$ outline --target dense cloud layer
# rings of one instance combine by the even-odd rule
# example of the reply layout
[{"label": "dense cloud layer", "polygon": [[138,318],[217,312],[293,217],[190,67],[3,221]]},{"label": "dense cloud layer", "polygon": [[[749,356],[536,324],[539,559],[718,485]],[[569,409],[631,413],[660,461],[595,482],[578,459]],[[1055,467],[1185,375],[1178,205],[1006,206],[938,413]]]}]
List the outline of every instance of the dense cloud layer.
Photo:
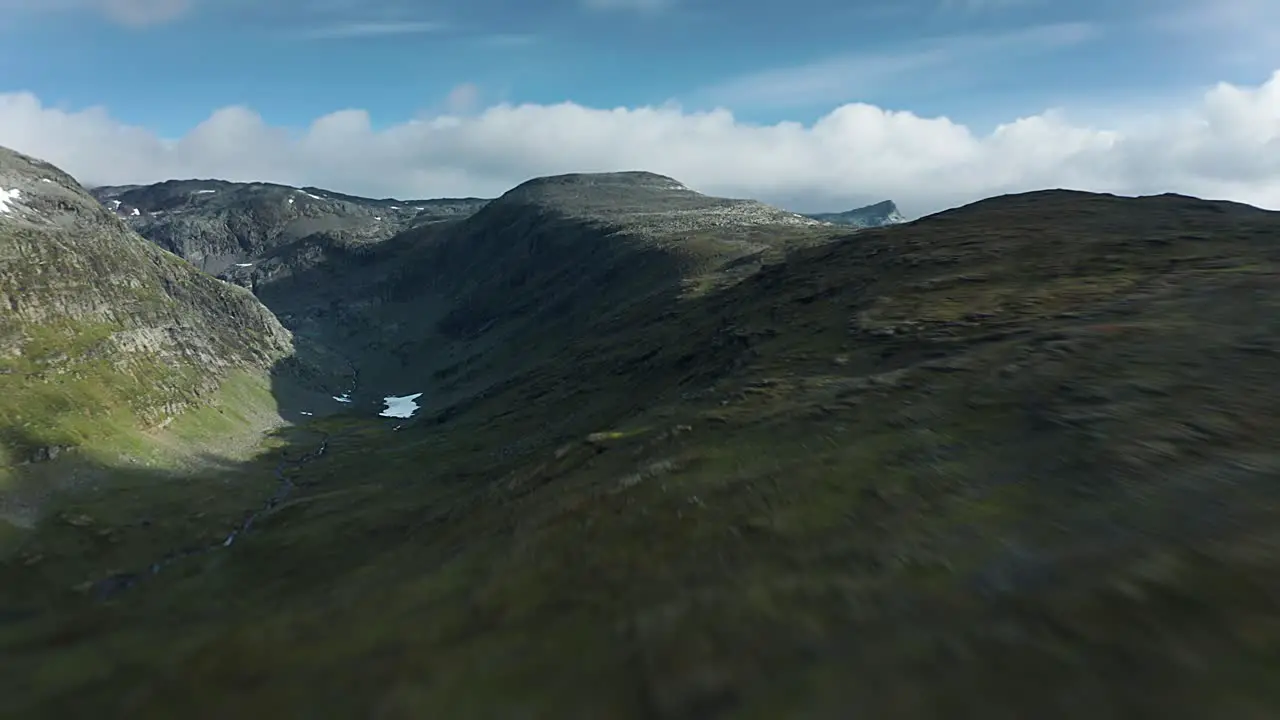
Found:
[{"label": "dense cloud layer", "polygon": [[145,129],[123,125],[102,108],[71,113],[45,106],[30,94],[0,94],[0,144],[58,163],[87,184],[143,183],[178,177],[211,177],[314,185],[371,196],[493,196],[529,177],[563,172],[644,169],[670,175],[705,193],[756,197],[802,211],[838,208],[891,197],[911,216],[1003,192],[1058,187],[1140,194],[1170,191],[1237,200],[1280,210],[1280,70],[1260,87],[1218,86],[1184,109],[1148,118],[1116,117],[1108,127],[1084,127],[1055,112],[1014,120],[983,136],[945,118],[929,118],[858,104],[841,106],[811,126],[789,123],[760,127],[739,122],[729,112],[687,113],[673,107],[600,110],[571,104],[496,106],[474,115],[443,116],[374,130],[364,110],[342,110],[317,119],[302,133],[269,126],[251,109],[221,108],[179,140],[165,140]]}]

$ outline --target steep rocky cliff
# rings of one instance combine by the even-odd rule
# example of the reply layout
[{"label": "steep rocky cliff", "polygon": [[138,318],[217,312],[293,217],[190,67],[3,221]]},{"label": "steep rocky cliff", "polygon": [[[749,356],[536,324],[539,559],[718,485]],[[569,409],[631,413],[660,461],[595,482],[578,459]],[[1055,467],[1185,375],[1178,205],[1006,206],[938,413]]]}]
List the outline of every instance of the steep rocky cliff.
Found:
[{"label": "steep rocky cliff", "polygon": [[217,388],[222,379],[235,370],[261,372],[292,351],[291,336],[249,292],[206,275],[179,258],[142,239],[88,194],[71,176],[46,163],[0,147],[0,328],[0,442],[11,463],[44,458],[51,448],[72,447],[127,427],[146,427],[162,424]]}]

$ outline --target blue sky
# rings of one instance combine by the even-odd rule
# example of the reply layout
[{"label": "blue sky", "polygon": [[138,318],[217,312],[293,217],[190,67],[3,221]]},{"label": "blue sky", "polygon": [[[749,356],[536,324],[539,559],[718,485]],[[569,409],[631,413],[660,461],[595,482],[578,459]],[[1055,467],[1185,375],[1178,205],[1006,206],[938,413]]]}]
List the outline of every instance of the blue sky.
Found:
[{"label": "blue sky", "polygon": [[798,209],[828,210],[892,197],[910,216],[1000,192],[1058,186],[1126,193],[1181,192],[1280,206],[1280,0],[546,0],[362,0],[0,0],[0,144],[49,159],[89,183],[153,182],[174,177],[217,177],[314,185],[357,194],[404,197],[494,195],[534,175],[639,168],[669,174],[698,190],[758,198]]},{"label": "blue sky", "polygon": [[[1157,102],[1219,81],[1258,82],[1274,69],[1278,57],[1232,58],[1228,44],[1169,26],[1179,13],[1212,12],[1208,3],[1144,0],[918,0],[855,2],[836,0],[451,0],[429,4],[399,0],[282,0],[268,4],[238,0],[190,0],[185,12],[167,12],[181,0],[0,0],[6,10],[0,48],[0,90],[27,90],[59,108],[107,105],[119,119],[178,135],[223,105],[247,104],[274,124],[303,125],[321,114],[346,107],[367,108],[379,125],[441,110],[452,88],[474,85],[479,104],[571,101],[594,107],[637,106],[676,101],[690,110],[724,105],[749,122],[811,121],[841,103],[858,101],[981,125],[1055,106],[1108,101]],[[97,10],[114,5],[141,7],[140,18]]]}]

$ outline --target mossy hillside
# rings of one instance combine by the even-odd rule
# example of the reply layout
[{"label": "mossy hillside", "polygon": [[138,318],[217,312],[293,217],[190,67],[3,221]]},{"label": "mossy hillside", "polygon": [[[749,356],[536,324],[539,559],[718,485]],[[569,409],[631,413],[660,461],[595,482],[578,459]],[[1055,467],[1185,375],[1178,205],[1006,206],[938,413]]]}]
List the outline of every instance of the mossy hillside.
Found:
[{"label": "mossy hillside", "polygon": [[[253,484],[254,473],[241,472],[240,465],[283,444],[273,433],[284,426],[268,378],[262,373],[238,371],[160,428],[151,427],[127,409],[53,424],[58,434],[44,436],[67,444],[41,445],[30,440],[12,443],[14,447],[69,447],[53,459],[35,462],[18,449],[0,469],[0,558],[10,558],[29,541],[30,528],[41,519],[82,515],[81,506],[116,508],[105,512],[111,519],[144,514],[151,518],[172,517],[177,527],[191,530],[190,517],[209,514],[219,533],[228,530],[227,518],[210,509],[210,502],[237,514],[252,502],[239,490],[246,487],[251,494],[273,480],[262,473],[262,484]],[[206,493],[198,500],[201,510],[191,511],[192,495],[202,486],[218,496],[216,501]],[[218,477],[201,486],[210,473]],[[166,476],[187,476],[183,481]]]},{"label": "mossy hillside", "polygon": [[[90,705],[99,716],[160,717],[297,713],[322,717],[780,717],[1076,717],[1264,717],[1280,705],[1273,677],[1280,658],[1276,625],[1277,391],[1272,375],[1279,338],[1274,215],[1203,211],[1200,205],[1064,194],[1011,198],[805,251],[698,297],[679,294],[614,310],[602,333],[579,337],[483,396],[405,423],[352,416],[329,418],[278,436],[294,455],[329,437],[326,454],[297,470],[301,489],[232,547],[153,578],[111,603],[95,603],[75,589],[186,542],[208,539],[241,516],[208,488],[255,507],[270,490],[275,457],[184,480],[212,517],[181,515],[182,486],[139,471],[127,494],[85,497],[76,509],[95,523],[46,522],[27,540],[17,561],[0,567],[7,623],[0,624],[0,674],[22,690],[4,696],[17,716],[62,718]],[[137,524],[151,503],[172,521],[159,537]],[[106,529],[119,544],[91,540]]]},{"label": "mossy hillside", "polygon": [[135,444],[141,431],[161,426],[216,392],[226,378],[240,371],[264,376],[271,365],[291,352],[290,336],[249,292],[216,280],[132,233],[63,172],[31,158],[0,148],[0,177],[21,192],[17,205],[0,217],[0,297],[7,309],[0,319],[0,438],[11,463],[46,459],[53,450]]},{"label": "mossy hillside", "polygon": [[111,357],[111,336],[121,328],[118,324],[65,322],[57,326],[42,325],[29,328],[21,356],[4,361],[4,373],[0,377],[0,391],[6,396],[4,425],[27,437],[28,451],[42,445],[77,445],[114,427],[133,427],[162,420],[156,413],[168,403],[179,404],[192,399],[201,382],[194,372],[149,359],[132,359],[126,363]]},{"label": "mossy hillside", "polygon": [[[43,447],[90,447],[101,449],[134,445],[133,450],[143,449],[137,443],[144,430],[167,425],[220,390],[229,376],[233,378],[226,389],[248,405],[244,412],[251,413],[273,405],[264,368],[256,370],[216,370],[169,352],[142,352],[122,350],[118,337],[130,334],[126,322],[61,320],[23,326],[20,355],[0,359],[0,392],[6,400],[0,408],[0,426],[10,453],[24,460]],[[211,428],[204,434],[207,440],[218,432]],[[178,426],[192,426],[192,420]]]}]

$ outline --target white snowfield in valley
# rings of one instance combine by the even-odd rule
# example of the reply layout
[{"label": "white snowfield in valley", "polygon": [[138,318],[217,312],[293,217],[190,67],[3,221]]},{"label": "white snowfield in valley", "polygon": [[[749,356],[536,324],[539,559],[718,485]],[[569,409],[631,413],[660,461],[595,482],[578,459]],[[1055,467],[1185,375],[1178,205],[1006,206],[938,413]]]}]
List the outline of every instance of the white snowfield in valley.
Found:
[{"label": "white snowfield in valley", "polygon": [[386,407],[380,414],[381,417],[399,418],[410,418],[419,408],[416,400],[422,396],[422,392],[405,396],[388,396],[384,398],[384,403]]}]

